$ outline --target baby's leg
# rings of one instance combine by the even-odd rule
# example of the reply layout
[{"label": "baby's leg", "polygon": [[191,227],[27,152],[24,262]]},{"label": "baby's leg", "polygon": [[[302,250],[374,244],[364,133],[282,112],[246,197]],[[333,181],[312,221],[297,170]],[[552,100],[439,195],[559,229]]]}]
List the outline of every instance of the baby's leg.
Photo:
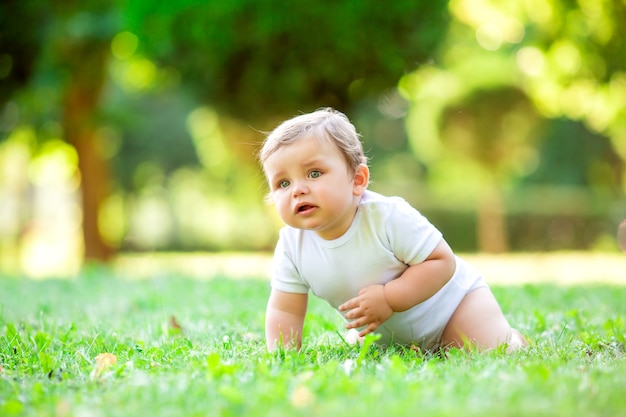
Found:
[{"label": "baby's leg", "polygon": [[526,339],[515,329],[511,328],[491,290],[487,287],[481,287],[472,291],[465,296],[455,311],[447,325],[442,336],[442,347],[464,347],[467,341],[480,349],[492,349],[504,343],[508,344],[507,352],[513,351],[527,345]]}]

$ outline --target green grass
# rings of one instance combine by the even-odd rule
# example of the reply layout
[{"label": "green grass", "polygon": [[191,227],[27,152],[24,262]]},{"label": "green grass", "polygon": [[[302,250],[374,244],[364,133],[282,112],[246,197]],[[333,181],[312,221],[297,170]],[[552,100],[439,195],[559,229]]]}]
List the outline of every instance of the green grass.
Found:
[{"label": "green grass", "polygon": [[[532,345],[527,350],[509,355],[497,351],[481,353],[452,350],[445,358],[427,355],[399,347],[384,349],[375,346],[349,347],[342,341],[338,316],[323,303],[313,298],[306,324],[305,345],[300,353],[289,351],[266,353],[262,326],[269,283],[261,280],[232,280],[223,278],[201,281],[165,274],[150,280],[136,281],[117,279],[109,271],[94,269],[75,280],[36,281],[10,278],[0,278],[0,416],[304,416],[573,416],[614,416],[626,414],[626,378],[624,305],[626,286],[563,287],[544,285],[493,288],[511,322],[529,337]],[[96,355],[107,352],[116,355],[118,362],[97,372]],[[174,316],[182,330],[169,324]]]}]

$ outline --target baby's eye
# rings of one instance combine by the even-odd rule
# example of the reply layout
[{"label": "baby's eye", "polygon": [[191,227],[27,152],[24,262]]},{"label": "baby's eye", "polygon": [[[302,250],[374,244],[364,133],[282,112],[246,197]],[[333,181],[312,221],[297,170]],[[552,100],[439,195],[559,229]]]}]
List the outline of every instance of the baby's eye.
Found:
[{"label": "baby's eye", "polygon": [[281,180],[280,182],[279,180],[278,187],[281,188],[285,188],[289,187],[290,183],[288,180]]},{"label": "baby's eye", "polygon": [[317,170],[314,170],[309,173],[309,177],[315,179],[315,178],[319,178],[322,174],[321,171]]}]

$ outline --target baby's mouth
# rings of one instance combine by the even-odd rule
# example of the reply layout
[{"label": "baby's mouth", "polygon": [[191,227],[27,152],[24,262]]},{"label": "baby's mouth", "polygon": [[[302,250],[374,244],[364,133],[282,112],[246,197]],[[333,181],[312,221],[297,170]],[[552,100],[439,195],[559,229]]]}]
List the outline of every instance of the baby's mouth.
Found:
[{"label": "baby's mouth", "polygon": [[296,210],[297,213],[302,213],[310,210],[315,208],[315,206],[313,205],[308,204],[305,204],[298,206]]}]

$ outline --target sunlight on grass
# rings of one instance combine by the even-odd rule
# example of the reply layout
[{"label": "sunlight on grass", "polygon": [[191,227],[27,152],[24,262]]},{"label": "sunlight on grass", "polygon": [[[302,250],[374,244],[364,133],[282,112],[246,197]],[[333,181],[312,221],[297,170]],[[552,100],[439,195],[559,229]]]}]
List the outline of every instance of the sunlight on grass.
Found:
[{"label": "sunlight on grass", "polygon": [[271,268],[271,253],[218,253],[198,252],[196,253],[161,253],[123,254],[117,257],[114,263],[114,269],[122,276],[137,279],[143,279],[166,274],[178,274],[204,280],[219,276],[227,276],[234,279],[247,278],[257,278],[268,279]]},{"label": "sunlight on grass", "polygon": [[563,285],[597,284],[604,283],[618,285],[626,285],[626,255],[619,253],[567,252],[558,252],[554,253],[537,253],[498,255],[479,254],[463,256],[484,274],[488,282],[496,284],[516,285],[528,283],[551,283]]}]

